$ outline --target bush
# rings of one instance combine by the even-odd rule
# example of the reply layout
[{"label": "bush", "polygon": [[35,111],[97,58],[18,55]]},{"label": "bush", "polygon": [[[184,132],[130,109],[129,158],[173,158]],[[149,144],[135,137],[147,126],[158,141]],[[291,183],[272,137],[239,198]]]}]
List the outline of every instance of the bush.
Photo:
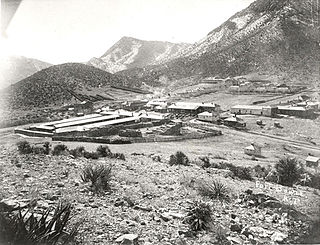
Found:
[{"label": "bush", "polygon": [[97,193],[99,192],[103,192],[104,190],[108,190],[110,189],[110,185],[112,167],[110,166],[103,165],[93,166],[92,165],[85,167],[82,171],[81,178],[83,182],[91,182],[92,186],[92,190]]},{"label": "bush", "polygon": [[97,148],[96,152],[97,150],[97,152],[100,157],[106,157],[111,155],[111,151],[108,146],[105,146],[101,145]]},{"label": "bush", "polygon": [[50,151],[50,143],[49,142],[45,142],[43,145],[44,150],[44,154],[49,155]]},{"label": "bush", "polygon": [[54,155],[59,155],[64,154],[68,151],[68,147],[66,145],[62,144],[56,144],[58,145],[54,146],[52,153]]},{"label": "bush", "polygon": [[279,164],[278,162],[275,167],[278,177],[279,184],[292,187],[294,183],[298,182],[300,179],[303,172],[303,170],[300,163],[298,162],[296,158],[295,158],[286,157],[279,160]]},{"label": "bush", "polygon": [[170,156],[169,164],[172,165],[181,165],[188,166],[189,164],[189,160],[187,156],[182,152],[181,151],[177,151],[175,154]]},{"label": "bush", "polygon": [[18,150],[20,154],[28,154],[32,153],[32,148],[29,142],[27,141],[19,141],[17,144]]},{"label": "bush", "polygon": [[68,203],[65,204],[59,203],[54,212],[52,217],[50,214],[53,208],[49,208],[40,215],[35,215],[30,207],[23,215],[21,210],[8,212],[0,212],[0,244],[21,245],[41,245],[68,244],[72,244],[80,223],[77,224],[70,229],[66,229],[70,219],[71,209],[71,205]]},{"label": "bush", "polygon": [[271,171],[269,171],[264,167],[263,167],[260,165],[256,165],[253,169],[254,175],[255,177],[260,178],[265,178],[268,174]]},{"label": "bush", "polygon": [[198,158],[200,159],[202,163],[201,166],[204,168],[209,168],[211,166],[210,161],[210,159],[206,156]]},{"label": "bush", "polygon": [[112,153],[110,157],[113,158],[122,160],[126,160],[125,157],[126,156],[122,153]]},{"label": "bush", "polygon": [[191,230],[196,231],[204,230],[208,229],[212,221],[212,212],[209,205],[205,203],[197,201],[195,202],[194,202],[190,208],[189,207],[188,213],[184,221],[188,224],[189,224]]},{"label": "bush", "polygon": [[92,152],[84,151],[84,152],[83,156],[88,159],[98,159],[99,158],[99,154],[96,152]]},{"label": "bush", "polygon": [[227,187],[222,183],[219,181],[215,180],[211,182],[213,183],[203,183],[198,187],[198,191],[200,195],[207,197],[208,197],[211,199],[226,200],[228,201],[230,197],[229,196],[229,191]]},{"label": "bush", "polygon": [[79,146],[81,147],[77,147],[74,149],[70,150],[70,151],[69,153],[76,158],[81,157],[84,155],[85,149],[83,146]]},{"label": "bush", "polygon": [[32,149],[32,153],[37,154],[45,154],[45,150],[42,146],[38,147],[40,146],[33,146]]}]

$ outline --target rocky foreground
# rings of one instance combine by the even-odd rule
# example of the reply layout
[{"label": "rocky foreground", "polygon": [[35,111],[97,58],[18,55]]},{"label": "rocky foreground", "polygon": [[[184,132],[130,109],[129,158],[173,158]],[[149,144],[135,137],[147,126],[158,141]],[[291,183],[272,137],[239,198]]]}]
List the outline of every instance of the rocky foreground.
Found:
[{"label": "rocky foreground", "polygon": [[[81,220],[81,225],[76,240],[83,244],[193,244],[267,244],[290,243],[302,241],[304,235],[308,234],[312,219],[318,215],[319,199],[318,191],[301,186],[292,188],[281,186],[276,184],[260,185],[255,181],[241,180],[232,175],[231,171],[212,168],[203,168],[193,160],[190,166],[170,166],[167,159],[161,155],[125,154],[126,160],[103,158],[96,160],[82,158],[75,158],[65,155],[60,156],[28,154],[28,155],[19,154],[15,147],[2,146],[0,150],[1,205],[13,205],[32,202],[38,212],[55,205],[62,200],[66,200],[72,203],[74,216],[70,222],[75,223]],[[111,183],[111,190],[100,194],[93,194],[88,183],[83,183],[80,176],[83,168],[90,164],[111,164],[113,176]],[[212,212],[210,223],[204,231],[192,231],[185,218],[190,214],[190,207],[197,201],[208,204]],[[200,185],[217,179],[226,186],[229,198],[219,200],[205,197],[198,192]],[[213,161],[222,161],[218,159],[209,159]]]}]

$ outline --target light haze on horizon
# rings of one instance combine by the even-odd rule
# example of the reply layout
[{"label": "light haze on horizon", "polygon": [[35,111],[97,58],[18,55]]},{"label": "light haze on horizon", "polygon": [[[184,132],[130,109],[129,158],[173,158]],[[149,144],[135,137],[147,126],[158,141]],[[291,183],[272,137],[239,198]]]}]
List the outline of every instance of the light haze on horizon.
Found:
[{"label": "light haze on horizon", "polygon": [[7,30],[7,39],[1,39],[0,54],[8,54],[21,55],[42,60],[54,64],[69,62],[85,62],[94,57],[99,57],[123,36],[128,36],[144,40],[150,40],[193,43],[203,38],[212,30],[217,27],[237,12],[247,7],[253,0],[121,0],[24,0],[12,20]]}]

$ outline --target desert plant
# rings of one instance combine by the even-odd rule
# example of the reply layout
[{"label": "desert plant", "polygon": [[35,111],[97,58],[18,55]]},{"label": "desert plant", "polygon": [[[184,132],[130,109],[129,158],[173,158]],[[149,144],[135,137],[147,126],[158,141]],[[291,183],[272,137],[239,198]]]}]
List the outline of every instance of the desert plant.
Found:
[{"label": "desert plant", "polygon": [[210,159],[206,156],[202,157],[199,157],[199,159],[200,159],[202,163],[201,166],[204,168],[209,168],[211,166],[210,161]]},{"label": "desert plant", "polygon": [[195,201],[189,209],[186,217],[184,220],[185,223],[189,224],[190,229],[193,231],[197,231],[204,230],[208,229],[212,221],[212,216],[211,218],[212,212],[210,206],[206,203],[199,201]]},{"label": "desert plant", "polygon": [[45,149],[41,146],[32,146],[32,153],[37,154],[45,154]]},{"label": "desert plant", "polygon": [[99,154],[96,152],[92,152],[84,151],[83,156],[88,159],[98,159],[99,158]]},{"label": "desert plant", "polygon": [[29,142],[27,141],[19,141],[17,144],[18,149],[19,153],[24,154],[28,154],[32,153],[32,148]]},{"label": "desert plant", "polygon": [[69,151],[70,155],[71,155],[75,158],[82,157],[84,154],[85,150],[86,149],[82,146],[78,147],[74,148],[76,149],[72,149]]},{"label": "desert plant", "polygon": [[68,151],[68,147],[66,145],[62,144],[56,144],[58,145],[54,146],[52,153],[54,155],[59,155],[64,154]]},{"label": "desert plant", "polygon": [[175,154],[170,156],[169,164],[172,165],[181,165],[188,166],[189,164],[189,160],[187,156],[182,152],[181,151],[177,151]]},{"label": "desert plant", "polygon": [[234,175],[235,176],[241,179],[246,180],[253,180],[253,179],[251,175],[251,169],[248,167],[246,167],[236,166],[230,163],[221,163],[220,166],[220,168],[227,169],[229,169]]},{"label": "desert plant", "polygon": [[49,208],[40,215],[35,214],[30,207],[24,214],[20,208],[18,211],[2,212],[0,214],[0,244],[17,245],[44,245],[67,244],[73,244],[74,238],[77,232],[80,223],[76,224],[70,229],[67,228],[70,220],[71,209],[71,205],[68,203],[63,204],[59,203],[55,209],[51,217],[52,208]]},{"label": "desert plant", "polygon": [[301,165],[296,158],[286,157],[279,159],[279,161],[275,167],[278,176],[278,180],[279,184],[292,187],[294,183],[298,182],[300,179],[303,172],[302,166]]},{"label": "desert plant", "polygon": [[268,175],[269,171],[264,167],[262,167],[262,166],[258,164],[259,165],[256,165],[253,169],[253,173],[255,177],[260,178],[264,178]]},{"label": "desert plant", "polygon": [[111,155],[111,151],[108,146],[106,146],[100,145],[96,150],[99,156],[102,157],[106,157]]},{"label": "desert plant", "polygon": [[92,190],[97,193],[99,192],[103,192],[105,190],[109,190],[110,188],[110,182],[112,175],[111,170],[112,172],[112,166],[101,165],[95,166],[90,165],[86,167],[82,170],[81,178],[83,182],[91,182],[92,186]]},{"label": "desert plant", "polygon": [[126,160],[125,157],[126,156],[122,153],[111,153],[110,157],[113,158],[122,160]]},{"label": "desert plant", "polygon": [[50,152],[50,143],[49,142],[45,142],[43,145],[44,150],[44,154],[48,155]]},{"label": "desert plant", "polygon": [[214,180],[210,183],[201,183],[198,188],[198,190],[199,194],[203,196],[208,197],[211,199],[225,200],[228,201],[230,197],[229,196],[229,190],[226,185],[217,180]]}]

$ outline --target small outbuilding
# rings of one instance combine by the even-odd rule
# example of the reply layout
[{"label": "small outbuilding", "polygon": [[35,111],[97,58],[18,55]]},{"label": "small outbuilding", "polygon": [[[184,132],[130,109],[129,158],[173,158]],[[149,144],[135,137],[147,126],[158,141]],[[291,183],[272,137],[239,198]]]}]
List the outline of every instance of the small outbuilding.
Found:
[{"label": "small outbuilding", "polygon": [[244,153],[251,156],[255,156],[260,157],[262,155],[261,152],[262,147],[257,145],[253,143],[252,144],[244,149]]},{"label": "small outbuilding", "polygon": [[319,166],[320,158],[312,156],[309,155],[306,159],[306,166],[309,167],[317,167]]}]

